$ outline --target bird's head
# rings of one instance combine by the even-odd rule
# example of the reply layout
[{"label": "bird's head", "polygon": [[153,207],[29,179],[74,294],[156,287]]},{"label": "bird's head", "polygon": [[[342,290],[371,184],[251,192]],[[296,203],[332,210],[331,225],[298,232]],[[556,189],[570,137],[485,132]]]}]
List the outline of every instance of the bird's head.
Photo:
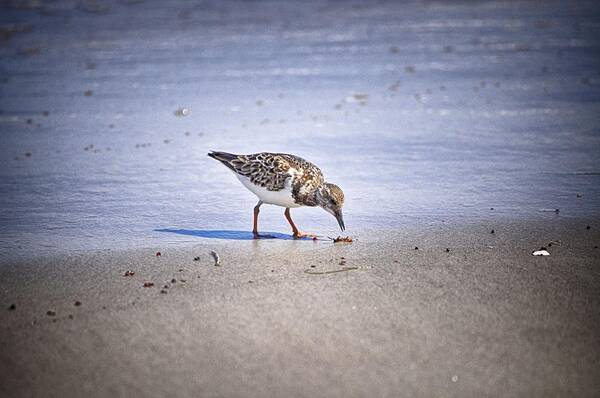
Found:
[{"label": "bird's head", "polygon": [[343,219],[342,209],[344,201],[344,195],[342,190],[337,185],[329,183],[325,183],[316,191],[316,197],[318,205],[336,218],[342,231],[344,231],[345,227]]}]

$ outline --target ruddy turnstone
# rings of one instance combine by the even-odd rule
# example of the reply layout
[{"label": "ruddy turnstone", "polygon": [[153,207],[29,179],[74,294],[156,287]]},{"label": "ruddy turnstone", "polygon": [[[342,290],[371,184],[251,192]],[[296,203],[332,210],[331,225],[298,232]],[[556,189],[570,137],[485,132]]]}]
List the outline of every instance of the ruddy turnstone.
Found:
[{"label": "ruddy turnstone", "polygon": [[258,232],[258,217],[261,204],[271,204],[286,207],[284,214],[292,229],[294,238],[299,238],[308,236],[316,237],[312,234],[301,233],[292,220],[290,213],[290,208],[295,207],[308,206],[312,207],[319,206],[336,218],[342,231],[345,229],[342,213],[342,208],[344,201],[344,195],[342,191],[337,185],[325,182],[322,172],[317,166],[297,156],[280,153],[270,153],[266,152],[247,155],[239,155],[213,151],[207,155],[222,163],[234,172],[243,185],[260,199],[254,208],[253,233],[255,238],[262,237]]}]

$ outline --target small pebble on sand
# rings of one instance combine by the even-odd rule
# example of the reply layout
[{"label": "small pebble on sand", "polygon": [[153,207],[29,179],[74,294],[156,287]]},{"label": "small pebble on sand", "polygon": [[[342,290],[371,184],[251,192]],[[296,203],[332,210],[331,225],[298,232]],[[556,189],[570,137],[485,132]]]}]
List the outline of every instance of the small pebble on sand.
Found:
[{"label": "small pebble on sand", "polygon": [[175,111],[174,112],[175,115],[180,117],[184,117],[189,115],[189,109],[187,108],[180,108]]}]

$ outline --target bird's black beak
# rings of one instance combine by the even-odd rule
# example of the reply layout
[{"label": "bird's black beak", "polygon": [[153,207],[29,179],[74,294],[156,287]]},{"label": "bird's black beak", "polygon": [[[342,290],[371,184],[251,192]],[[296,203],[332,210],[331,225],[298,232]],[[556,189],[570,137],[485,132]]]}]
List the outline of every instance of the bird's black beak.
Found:
[{"label": "bird's black beak", "polygon": [[340,211],[336,211],[334,214],[337,220],[342,231],[346,230],[345,229],[345,227],[342,212]]}]

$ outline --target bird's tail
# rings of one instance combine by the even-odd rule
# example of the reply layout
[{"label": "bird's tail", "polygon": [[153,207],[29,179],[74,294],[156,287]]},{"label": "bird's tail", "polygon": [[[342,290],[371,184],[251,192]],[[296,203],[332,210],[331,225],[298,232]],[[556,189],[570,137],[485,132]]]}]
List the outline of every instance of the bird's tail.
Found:
[{"label": "bird's tail", "polygon": [[231,169],[233,169],[233,168],[230,162],[235,159],[238,158],[238,155],[225,152],[213,151],[212,151],[207,155],[210,157],[219,161]]}]

